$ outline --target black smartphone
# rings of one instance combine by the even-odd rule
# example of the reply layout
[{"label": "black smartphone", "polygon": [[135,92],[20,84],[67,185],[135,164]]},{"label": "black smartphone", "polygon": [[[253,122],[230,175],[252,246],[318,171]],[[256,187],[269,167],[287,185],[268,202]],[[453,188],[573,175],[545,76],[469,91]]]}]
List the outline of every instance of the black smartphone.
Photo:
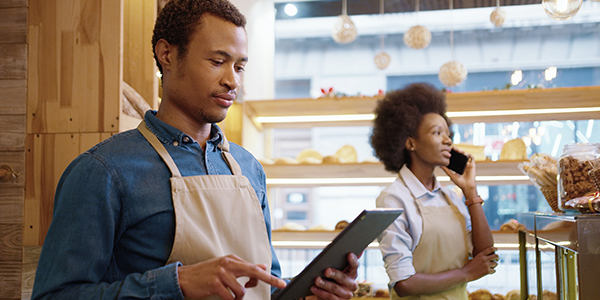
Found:
[{"label": "black smartphone", "polygon": [[468,162],[468,156],[465,155],[458,152],[453,149],[452,149],[450,153],[451,153],[450,162],[448,166],[447,167],[457,173],[462,175],[463,174],[465,169]]}]

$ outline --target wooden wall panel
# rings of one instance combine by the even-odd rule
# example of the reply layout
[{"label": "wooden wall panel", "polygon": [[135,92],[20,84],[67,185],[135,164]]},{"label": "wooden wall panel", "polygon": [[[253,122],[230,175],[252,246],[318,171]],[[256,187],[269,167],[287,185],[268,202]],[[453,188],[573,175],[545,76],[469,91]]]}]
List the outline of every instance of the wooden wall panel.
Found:
[{"label": "wooden wall panel", "polygon": [[42,247],[38,246],[33,247],[24,247],[23,254],[22,280],[22,300],[30,299],[34,282],[35,276],[36,271]]},{"label": "wooden wall panel", "polygon": [[17,43],[24,44],[26,43],[27,23],[27,7],[13,7],[13,8],[0,9],[0,28],[3,28],[3,35],[1,43],[8,43],[12,44]]},{"label": "wooden wall panel", "polygon": [[4,8],[21,7],[27,7],[28,3],[28,0],[2,0],[4,1],[0,1],[0,8]]},{"label": "wooden wall panel", "polygon": [[122,16],[121,1],[101,0],[84,1],[80,0],[31,0],[29,4],[29,33],[28,104],[27,108],[28,116],[27,133],[117,132],[121,92],[121,20]]},{"label": "wooden wall panel", "polygon": [[25,213],[24,222],[24,246],[38,246],[42,244],[51,221],[53,208],[55,190],[62,174],[66,168],[77,156],[103,140],[110,137],[110,133],[92,133],[74,134],[68,133],[64,134],[27,134],[27,152],[26,159],[27,171],[24,209]]},{"label": "wooden wall panel", "polygon": [[23,116],[26,112],[27,82],[25,79],[20,79],[18,80],[0,80],[0,90],[2,91],[0,94],[0,111],[2,114],[9,115],[22,114]]},{"label": "wooden wall panel", "polygon": [[12,79],[25,78],[26,74],[27,45],[25,43],[19,44],[4,44],[0,43],[0,79]]},{"label": "wooden wall panel", "polygon": [[27,62],[27,0],[8,0],[0,2],[0,55],[0,165],[7,165],[21,176],[5,181],[0,181],[0,299],[7,299],[14,300],[21,299],[21,280],[23,221],[24,184],[25,160],[26,108],[27,82],[26,78]]},{"label": "wooden wall panel", "polygon": [[[21,261],[4,261],[0,260],[0,299],[5,300],[21,300],[21,286],[22,274],[21,276],[22,265]],[[0,234],[3,234],[2,230],[0,227]]]},{"label": "wooden wall panel", "polygon": [[156,18],[157,6],[156,1],[138,0],[129,0],[124,2],[123,37],[123,80],[133,87],[148,103],[154,109],[158,109],[158,77],[155,75],[158,70],[156,66],[151,45],[154,23]]}]

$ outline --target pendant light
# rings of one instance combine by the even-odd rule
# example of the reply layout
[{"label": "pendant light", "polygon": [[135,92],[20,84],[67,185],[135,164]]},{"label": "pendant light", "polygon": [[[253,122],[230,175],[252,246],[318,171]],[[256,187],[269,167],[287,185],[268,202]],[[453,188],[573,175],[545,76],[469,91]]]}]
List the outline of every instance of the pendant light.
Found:
[{"label": "pendant light", "polygon": [[492,23],[497,27],[502,27],[505,21],[506,17],[506,12],[502,9],[501,9],[499,4],[499,0],[496,0],[496,9],[491,13],[490,18],[491,23]]},{"label": "pendant light", "polygon": [[543,9],[550,18],[557,20],[565,20],[569,19],[575,15],[579,11],[582,6],[583,0],[543,0],[542,5]]},{"label": "pendant light", "polygon": [[384,50],[384,38],[385,26],[383,26],[384,22],[384,0],[380,0],[380,13],[382,21],[382,34],[381,32],[380,40],[381,52],[376,55],[374,59],[374,62],[377,68],[382,70],[386,68],[389,64],[391,60],[391,58]]},{"label": "pendant light", "polygon": [[[415,49],[423,49],[427,47],[431,41],[431,32],[424,26],[417,25],[412,27],[404,34],[403,39],[405,44],[409,47]],[[416,6],[415,11],[417,19],[418,24],[419,0],[416,0]]]},{"label": "pendant light", "polygon": [[347,14],[347,0],[342,0],[342,14],[338,16],[338,17],[334,24],[332,31],[332,37],[336,43],[345,44],[352,42],[356,39],[357,35],[357,31],[355,25]]},{"label": "pendant light", "polygon": [[[450,40],[451,60],[443,65],[440,69],[438,75],[439,80],[446,86],[451,87],[455,86],[459,84],[465,80],[468,73],[466,69],[463,64],[459,62],[454,60],[453,37],[453,30],[451,25],[450,34]],[[453,6],[452,0],[449,0],[449,9],[452,16],[452,12]],[[452,23],[452,17],[451,17],[451,22]]]}]

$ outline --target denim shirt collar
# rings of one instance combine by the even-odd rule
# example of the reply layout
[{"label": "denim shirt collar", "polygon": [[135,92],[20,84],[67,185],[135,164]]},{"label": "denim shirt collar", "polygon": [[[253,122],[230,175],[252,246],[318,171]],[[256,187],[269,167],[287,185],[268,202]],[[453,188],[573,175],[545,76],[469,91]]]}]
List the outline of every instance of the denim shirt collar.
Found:
[{"label": "denim shirt collar", "polygon": [[[157,110],[148,110],[145,114],[145,121],[150,131],[156,135],[159,140],[164,144],[180,145],[194,143],[196,142],[193,138],[182,131],[168,124],[156,117]],[[206,151],[217,151],[217,146],[223,141],[221,129],[217,125],[213,123],[211,127],[210,139],[207,142]]]}]

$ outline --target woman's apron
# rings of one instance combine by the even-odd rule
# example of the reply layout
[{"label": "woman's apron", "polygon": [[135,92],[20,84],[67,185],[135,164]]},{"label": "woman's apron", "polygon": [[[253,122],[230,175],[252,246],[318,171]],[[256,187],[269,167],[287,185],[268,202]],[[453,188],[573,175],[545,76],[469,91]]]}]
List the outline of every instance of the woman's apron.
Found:
[{"label": "woman's apron", "polygon": [[[431,206],[423,206],[422,202],[411,193],[420,212],[423,220],[423,230],[420,240],[413,253],[413,264],[417,273],[437,273],[460,268],[468,262],[469,258],[466,224],[464,217],[442,189],[443,195],[449,205],[441,207]],[[433,294],[402,297],[398,296],[393,288],[391,292],[391,298],[395,300],[418,299],[437,299],[464,300],[468,299],[468,295],[465,283],[444,292]]]},{"label": "woman's apron", "polygon": [[[272,262],[272,255],[260,202],[248,179],[243,175],[239,166],[229,151],[229,144],[223,135],[223,142],[219,145],[224,159],[229,166],[233,175],[206,175],[182,177],[175,163],[162,144],[147,128],[145,122],[141,122],[138,129],[158,153],[169,168],[172,175],[170,179],[176,226],[173,248],[167,264],[180,261],[184,266],[231,254],[235,254],[244,260],[254,264],[265,264],[269,273]],[[256,287],[247,289],[244,299],[259,300],[270,299],[270,285],[260,281]],[[242,277],[237,280],[243,285],[248,281],[248,277]],[[205,299],[221,299],[217,295]]]}]

